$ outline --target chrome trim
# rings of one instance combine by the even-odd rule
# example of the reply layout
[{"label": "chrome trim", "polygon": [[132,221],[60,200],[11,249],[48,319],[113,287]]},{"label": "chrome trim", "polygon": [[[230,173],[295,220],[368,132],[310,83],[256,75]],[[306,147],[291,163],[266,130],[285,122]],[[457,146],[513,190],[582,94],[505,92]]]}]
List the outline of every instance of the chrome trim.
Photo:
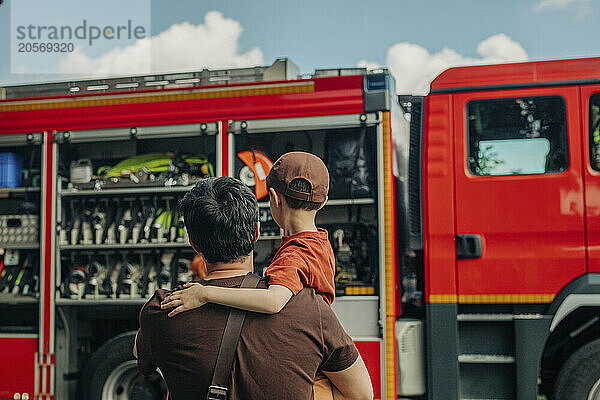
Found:
[{"label": "chrome trim", "polygon": [[40,336],[37,334],[19,334],[4,333],[0,334],[0,339],[28,339],[37,338]]},{"label": "chrome trim", "polygon": [[47,279],[45,271],[46,257],[44,244],[46,240],[46,224],[48,223],[46,214],[47,184],[48,172],[46,168],[47,162],[47,154],[46,145],[48,141],[48,132],[44,132],[41,153],[41,183],[40,187],[41,192],[40,201],[40,251],[39,257],[40,261],[40,275],[39,330],[39,336],[38,351],[40,355],[44,353],[43,343],[44,341],[44,317],[45,291],[45,280]]},{"label": "chrome trim", "polygon": [[27,139],[27,135],[33,135],[33,144],[38,145],[42,144],[44,133],[42,132],[38,132],[34,133],[18,133],[4,134],[0,135],[0,146],[17,146],[28,145],[29,143]]},{"label": "chrome trim", "polygon": [[235,167],[234,169],[235,157],[234,153],[235,151],[234,139],[234,134],[230,131],[228,134],[228,176],[233,177],[234,177],[234,173]]},{"label": "chrome trim", "polygon": [[349,301],[369,301],[378,300],[380,296],[372,295],[367,295],[363,296],[355,295],[350,295],[348,296],[339,296],[334,299],[336,303],[340,302]]},{"label": "chrome trim", "polygon": [[[50,229],[51,234],[50,241],[50,247],[51,251],[50,258],[50,262],[51,268],[56,265],[56,238],[57,226],[56,222],[57,208],[57,193],[58,171],[58,145],[55,140],[52,144],[53,155],[52,162],[52,173],[51,178],[52,198],[51,202]],[[50,306],[50,334],[49,353],[54,355],[55,349],[55,298],[54,294],[56,290],[56,275],[50,272],[50,290],[52,291],[49,296]],[[54,375],[51,375],[51,388],[54,380]],[[54,393],[52,390],[50,394]]]},{"label": "chrome trim", "polygon": [[218,177],[222,176],[223,164],[222,144],[223,134],[224,136],[223,130],[222,121],[217,121],[216,144],[216,160],[215,158],[216,166],[216,176]]},{"label": "chrome trim", "polygon": [[[55,218],[57,225],[55,236],[59,235],[58,225],[62,228],[63,217],[62,212],[62,196],[61,189],[62,183],[60,177],[54,183],[57,192],[56,201]],[[62,272],[61,257],[56,257],[55,262],[55,282],[62,282]],[[53,252],[58,255],[60,252],[60,240],[56,240],[53,247]],[[53,296],[55,299],[59,296],[59,292],[55,291]],[[60,158],[60,147],[58,147],[57,152],[57,157]]]},{"label": "chrome trim", "polygon": [[61,190],[59,194],[63,197],[74,196],[105,196],[127,194],[152,195],[159,193],[163,193],[167,194],[169,193],[188,192],[193,186],[189,186],[149,186],[122,188],[104,189],[100,190],[86,189],[81,190],[75,189],[69,189]]},{"label": "chrome trim", "polygon": [[231,126],[229,130],[236,134],[242,133],[242,122],[245,122],[245,132],[250,133],[262,133],[314,129],[348,128],[361,126],[363,124],[370,126],[378,125],[380,121],[375,113],[368,113],[365,121],[361,121],[361,114],[340,114],[320,116],[285,118],[242,120],[236,120]]},{"label": "chrome trim", "polygon": [[351,339],[355,342],[376,342],[381,343],[383,342],[382,338],[377,337],[363,336],[351,336]]},{"label": "chrome trim", "polygon": [[[66,131],[69,135],[68,140],[73,143],[93,142],[102,141],[129,140],[133,135],[139,139],[153,139],[171,137],[200,136],[204,134],[213,135],[217,135],[217,123],[206,123],[207,130],[203,133],[201,129],[202,123],[194,123],[192,124],[172,124],[168,125],[134,126],[115,128]],[[65,132],[56,132],[56,141],[62,142],[66,140],[65,136]]]},{"label": "chrome trim", "polygon": [[39,353],[35,351],[34,364],[34,399],[38,399],[38,394],[41,393],[40,383],[39,370],[40,369],[39,362]]}]

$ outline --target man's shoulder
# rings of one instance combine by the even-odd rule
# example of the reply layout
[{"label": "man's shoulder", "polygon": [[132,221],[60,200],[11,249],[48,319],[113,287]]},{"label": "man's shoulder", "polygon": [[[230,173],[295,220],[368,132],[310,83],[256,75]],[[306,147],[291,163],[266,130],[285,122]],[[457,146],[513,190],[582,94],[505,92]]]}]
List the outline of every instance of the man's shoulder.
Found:
[{"label": "man's shoulder", "polygon": [[157,289],[154,293],[146,302],[142,308],[140,314],[154,313],[161,310],[160,305],[163,299],[169,295],[172,291],[164,289]]},{"label": "man's shoulder", "polygon": [[316,311],[317,310],[325,309],[330,308],[320,295],[317,294],[315,288],[303,286],[302,290],[292,297],[292,298],[288,304],[289,306],[291,302],[294,306],[303,308],[307,310],[311,309]]},{"label": "man's shoulder", "polygon": [[[322,296],[317,293],[315,288],[304,286],[302,290],[292,298],[294,301],[294,307],[301,310],[302,314],[313,320],[319,319],[323,322],[330,321],[338,321],[337,317],[332,309],[324,299]],[[290,305],[291,301],[287,303]]]},{"label": "man's shoulder", "polygon": [[[245,276],[245,275],[236,276],[227,278],[217,278],[208,280],[194,281],[194,283],[198,283],[207,286],[216,286],[230,288],[239,288]],[[268,278],[255,275],[260,278],[260,279],[256,287],[262,289],[268,288]]]}]

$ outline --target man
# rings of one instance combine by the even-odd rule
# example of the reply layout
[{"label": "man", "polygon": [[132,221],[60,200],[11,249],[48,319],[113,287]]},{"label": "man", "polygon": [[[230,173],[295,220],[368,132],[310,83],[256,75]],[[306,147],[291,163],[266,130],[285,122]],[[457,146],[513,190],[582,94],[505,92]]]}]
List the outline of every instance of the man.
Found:
[{"label": "man", "polygon": [[[365,366],[354,345],[325,301],[310,288],[305,288],[292,298],[280,313],[273,315],[247,313],[236,351],[236,357],[231,374],[229,399],[311,399],[313,381],[318,370],[322,371],[336,387],[335,393],[343,395],[347,399],[372,399],[372,388]],[[168,310],[161,310],[160,304],[169,292],[158,290],[140,312],[140,327],[136,343],[139,370],[144,374],[151,374],[159,366],[169,389],[172,400],[196,400],[206,398],[229,308],[211,304],[168,318]],[[228,287],[238,287],[243,277],[253,270],[252,255],[254,243],[258,237],[258,207],[254,194],[239,181],[228,177],[204,179],[186,194],[180,203],[192,247],[205,258],[208,274],[201,284]],[[266,282],[262,281],[259,287],[267,288]]]}]

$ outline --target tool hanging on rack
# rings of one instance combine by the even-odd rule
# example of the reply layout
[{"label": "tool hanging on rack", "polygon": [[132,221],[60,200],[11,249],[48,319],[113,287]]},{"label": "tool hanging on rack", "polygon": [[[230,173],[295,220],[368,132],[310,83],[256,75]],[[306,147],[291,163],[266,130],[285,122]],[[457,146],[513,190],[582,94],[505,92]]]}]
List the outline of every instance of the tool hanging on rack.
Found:
[{"label": "tool hanging on rack", "polygon": [[240,171],[239,179],[248,186],[254,187],[256,197],[260,200],[268,195],[266,184],[266,177],[274,163],[266,156],[266,155],[251,148],[252,149],[241,152],[236,155],[243,161],[245,165]]},{"label": "tool hanging on rack", "polygon": [[193,180],[215,176],[214,167],[207,157],[201,154],[187,154],[178,150],[172,153],[168,152],[140,154],[123,160],[112,166],[103,165],[96,169],[96,174],[92,173],[93,160],[87,159],[81,159],[70,161],[70,184],[79,188],[94,188],[98,189],[110,187],[122,187],[146,185],[157,186],[190,185]]},{"label": "tool hanging on rack", "polygon": [[35,268],[38,264],[38,255],[30,251],[9,250],[5,250],[0,259],[0,293],[9,293],[14,295],[35,296],[39,293],[39,274]]},{"label": "tool hanging on rack", "polygon": [[85,289],[87,285],[87,265],[84,263],[76,261],[75,254],[71,254],[71,267],[66,278],[64,288],[66,296],[72,299],[82,299],[85,294]]},{"label": "tool hanging on rack", "polygon": [[103,261],[99,256],[95,255],[89,258],[87,268],[87,285],[85,291],[85,298],[105,298],[109,296],[110,291],[110,287],[105,284],[107,276],[109,271],[108,266],[108,256],[106,255]]},{"label": "tool hanging on rack", "polygon": [[35,267],[40,264],[38,262],[38,257],[36,253],[28,253],[25,257],[19,274],[14,284],[18,287],[18,294],[25,296],[36,296],[39,292],[39,276]]},{"label": "tool hanging on rack", "polygon": [[121,298],[125,297],[134,298],[141,297],[141,286],[143,274],[142,266],[136,261],[134,255],[131,253],[122,255],[122,261],[117,282],[117,289],[116,291],[117,297]]},{"label": "tool hanging on rack", "polygon": [[[75,245],[130,244],[178,242],[185,243],[187,239],[183,218],[178,209],[176,196],[166,196],[141,199],[129,197],[128,198],[74,199],[65,200],[63,204],[59,238],[61,245]],[[2,234],[2,219],[0,215],[0,238]]]},{"label": "tool hanging on rack", "polygon": [[318,225],[328,230],[336,262],[336,273],[335,278],[337,295],[376,295],[378,265],[376,231],[374,227],[363,223],[331,223]]}]

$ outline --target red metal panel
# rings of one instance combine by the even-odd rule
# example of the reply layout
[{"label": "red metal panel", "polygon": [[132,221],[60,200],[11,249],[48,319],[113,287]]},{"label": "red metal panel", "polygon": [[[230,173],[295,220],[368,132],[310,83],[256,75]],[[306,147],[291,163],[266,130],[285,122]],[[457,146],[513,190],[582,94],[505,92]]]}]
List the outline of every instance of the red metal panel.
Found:
[{"label": "red metal panel", "polygon": [[451,114],[452,108],[450,95],[434,95],[427,98],[425,108],[424,149],[424,184],[423,188],[424,204],[425,263],[426,301],[440,303],[456,303],[456,297],[454,222],[454,189],[452,167],[453,163]]},{"label": "red metal panel", "polygon": [[380,341],[356,341],[355,344],[364,361],[370,376],[372,382],[374,393],[374,399],[381,399],[381,354]]},{"label": "red metal panel", "polygon": [[38,338],[34,335],[12,335],[10,336],[0,336],[0,352],[1,356],[0,369],[0,398],[13,399],[15,393],[23,394],[27,393],[32,400],[34,397],[34,386],[35,356],[38,345]]},{"label": "red metal panel", "polygon": [[581,88],[581,93],[583,136],[582,135],[583,149],[583,165],[585,188],[587,239],[588,272],[600,272],[600,172],[592,168],[590,162],[590,142],[589,138],[592,132],[590,132],[590,107],[589,102],[590,96],[600,92],[600,85],[586,86]]},{"label": "red metal panel", "polygon": [[570,81],[596,79],[600,79],[600,58],[588,58],[584,59],[560,60],[494,65],[475,66],[452,68],[445,71],[432,81],[431,86],[432,90],[493,85],[519,84],[554,81]]},{"label": "red metal panel", "polygon": [[[74,108],[55,108],[50,105],[46,108],[33,111],[6,111],[1,113],[0,124],[0,134],[49,130],[71,130],[109,128],[113,127],[202,122],[233,119],[237,120],[244,119],[278,118],[353,113],[362,113],[363,109],[362,76],[349,76],[314,79],[314,91],[298,93],[287,93],[233,97],[219,97],[213,98],[162,102],[159,97],[162,92],[168,94],[167,90],[159,91],[152,102],[133,104],[103,105]],[[73,95],[57,99],[74,99]],[[120,97],[131,96],[131,93],[123,93]]]},{"label": "red metal panel", "polygon": [[[454,124],[456,199],[456,234],[480,234],[483,242],[483,253],[479,259],[457,261],[459,302],[490,303],[537,303],[550,302],[558,291],[570,281],[585,272],[584,225],[578,90],[574,87],[509,90],[459,94],[454,95]],[[466,104],[473,99],[494,98],[508,98],[530,96],[557,96],[563,96],[567,107],[567,127],[569,138],[569,168],[566,172],[549,174],[501,176],[473,176],[468,172],[467,155]]]}]

